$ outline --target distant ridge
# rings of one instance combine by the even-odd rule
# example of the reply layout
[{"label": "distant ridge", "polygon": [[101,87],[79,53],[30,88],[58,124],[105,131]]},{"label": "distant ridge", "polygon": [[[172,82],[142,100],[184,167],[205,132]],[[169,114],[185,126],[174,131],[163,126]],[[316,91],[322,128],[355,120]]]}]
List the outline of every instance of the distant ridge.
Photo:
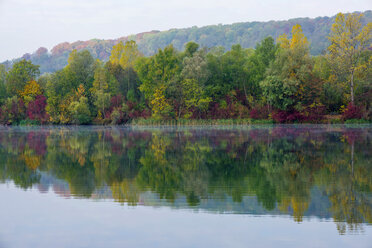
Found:
[{"label": "distant ridge", "polygon": [[[49,51],[45,48],[41,47],[31,54],[24,54],[21,58],[4,62],[7,66],[11,66],[12,63],[22,58],[30,60],[35,64],[39,64],[41,73],[48,72],[53,72],[62,68],[67,64],[67,59],[70,52],[74,49],[81,50],[86,49],[90,51],[94,57],[103,60],[107,60],[111,52],[112,46],[121,41],[135,40],[139,47],[140,51],[147,55],[152,55],[159,49],[171,44],[179,50],[183,49],[185,44],[190,41],[194,41],[198,43],[203,47],[224,46],[227,50],[234,44],[240,43],[244,48],[251,48],[255,47],[256,43],[269,35],[275,38],[284,33],[289,34],[293,25],[300,24],[305,34],[311,42],[311,54],[316,55],[320,54],[326,49],[329,44],[327,39],[331,26],[334,22],[335,16],[330,17],[304,18],[297,18],[284,21],[252,22],[244,22],[225,25],[220,24],[201,27],[194,27],[179,29],[171,29],[167,31],[155,31],[145,32],[116,39],[103,40],[99,39],[94,39],[86,41],[77,41],[72,43],[64,42],[55,46]],[[372,10],[361,12],[365,15],[362,20],[363,24],[372,22]]]}]

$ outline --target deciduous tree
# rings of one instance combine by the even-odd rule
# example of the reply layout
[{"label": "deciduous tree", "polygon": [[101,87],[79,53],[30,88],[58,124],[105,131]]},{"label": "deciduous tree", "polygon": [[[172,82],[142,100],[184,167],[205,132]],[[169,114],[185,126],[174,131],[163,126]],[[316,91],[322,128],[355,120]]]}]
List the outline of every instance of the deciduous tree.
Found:
[{"label": "deciduous tree", "polygon": [[329,54],[328,58],[332,67],[333,74],[336,76],[336,80],[350,84],[350,100],[352,104],[354,104],[355,84],[372,66],[372,57],[369,53],[369,58],[365,59],[362,59],[362,55],[366,50],[371,48],[372,30],[372,22],[363,27],[361,23],[362,14],[358,14],[354,13],[345,15],[340,12],[336,17],[335,22],[332,26],[329,38],[331,44],[328,48]]}]

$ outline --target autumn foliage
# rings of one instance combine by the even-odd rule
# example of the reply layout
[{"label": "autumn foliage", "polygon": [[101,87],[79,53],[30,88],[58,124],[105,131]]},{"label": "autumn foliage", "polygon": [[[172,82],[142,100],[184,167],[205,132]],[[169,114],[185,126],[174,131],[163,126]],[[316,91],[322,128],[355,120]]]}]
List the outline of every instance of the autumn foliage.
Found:
[{"label": "autumn foliage", "polygon": [[[372,76],[372,54],[367,43],[372,31],[372,23],[363,24],[359,15],[348,15],[338,14],[329,37],[331,44],[326,55],[312,56],[310,52],[310,43],[299,24],[294,25],[290,33],[279,36],[276,41],[271,37],[267,37],[257,44],[255,49],[246,49],[240,44],[232,45],[230,50],[226,51],[223,47],[203,48],[195,42],[187,43],[183,51],[178,51],[173,44],[159,50],[152,56],[146,56],[140,52],[138,44],[133,40],[114,42],[110,55],[105,51],[96,51],[92,53],[84,49],[90,46],[90,42],[63,43],[51,50],[54,57],[69,51],[68,66],[54,73],[41,75],[38,66],[25,59],[17,62],[9,70],[0,64],[0,123],[5,124],[125,124],[139,118],[176,123],[188,119],[207,119],[211,120],[228,119],[249,119],[249,123],[258,120],[280,123],[322,123],[332,119],[324,116],[342,116],[341,122],[350,119],[372,118],[371,80]],[[94,59],[97,56],[96,52],[105,53],[106,62]],[[37,53],[39,57],[46,56],[47,49],[39,49]],[[348,50],[353,51],[353,56],[349,56]],[[95,40],[94,44],[99,45],[101,41]]]}]

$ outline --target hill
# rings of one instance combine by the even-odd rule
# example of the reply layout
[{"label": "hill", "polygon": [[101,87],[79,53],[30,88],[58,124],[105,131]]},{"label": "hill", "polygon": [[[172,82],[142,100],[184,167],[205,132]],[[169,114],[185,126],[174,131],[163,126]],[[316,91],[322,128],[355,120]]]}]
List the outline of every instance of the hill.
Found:
[{"label": "hill", "polygon": [[[86,41],[79,41],[71,43],[66,42],[58,44],[49,51],[42,47],[31,54],[27,53],[21,57],[30,60],[35,64],[39,64],[41,73],[48,72],[53,72],[62,68],[67,64],[67,59],[70,52],[74,49],[81,50],[86,49],[90,51],[94,57],[105,61],[109,58],[112,46],[121,41],[135,40],[139,47],[140,51],[146,55],[152,55],[159,49],[172,43],[177,50],[182,50],[187,42],[194,41],[198,43],[203,47],[224,46],[227,50],[234,44],[240,43],[244,48],[250,48],[255,47],[256,43],[269,35],[275,38],[284,33],[289,34],[293,25],[300,24],[305,34],[311,42],[311,54],[316,55],[320,54],[326,49],[329,44],[327,38],[332,24],[336,16],[332,17],[302,18],[291,19],[286,21],[252,22],[245,22],[226,25],[212,25],[199,28],[195,26],[190,28],[178,29],[173,29],[166,31],[155,31],[147,32],[111,40],[106,40],[94,39]],[[372,11],[364,11],[363,23],[372,22]],[[3,62],[10,66],[16,60]]]}]

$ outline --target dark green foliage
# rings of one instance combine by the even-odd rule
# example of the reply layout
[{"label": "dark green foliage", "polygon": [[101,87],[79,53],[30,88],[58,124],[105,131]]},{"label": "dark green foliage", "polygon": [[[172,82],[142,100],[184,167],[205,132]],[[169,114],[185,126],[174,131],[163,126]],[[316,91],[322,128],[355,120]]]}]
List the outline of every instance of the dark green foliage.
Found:
[{"label": "dark green foliage", "polygon": [[67,81],[71,84],[71,88],[77,89],[80,84],[81,84],[87,89],[91,88],[92,86],[93,79],[95,67],[95,61],[89,51],[85,50],[78,52],[75,50],[69,55],[68,64],[65,69],[66,71]]},{"label": "dark green foliage", "polygon": [[7,74],[6,79],[6,87],[8,94],[13,95],[19,95],[28,81],[34,80],[40,73],[39,68],[39,66],[33,64],[29,61],[23,59],[23,60],[20,61],[14,64],[11,69]]},{"label": "dark green foliage", "polygon": [[6,83],[6,70],[5,65],[0,64],[0,104],[3,104],[7,96]]},{"label": "dark green foliage", "polygon": [[340,86],[329,83],[325,83],[323,86],[322,96],[321,97],[321,101],[327,108],[328,112],[332,113],[333,112],[337,112],[343,104],[344,96],[343,98],[344,90]]}]

